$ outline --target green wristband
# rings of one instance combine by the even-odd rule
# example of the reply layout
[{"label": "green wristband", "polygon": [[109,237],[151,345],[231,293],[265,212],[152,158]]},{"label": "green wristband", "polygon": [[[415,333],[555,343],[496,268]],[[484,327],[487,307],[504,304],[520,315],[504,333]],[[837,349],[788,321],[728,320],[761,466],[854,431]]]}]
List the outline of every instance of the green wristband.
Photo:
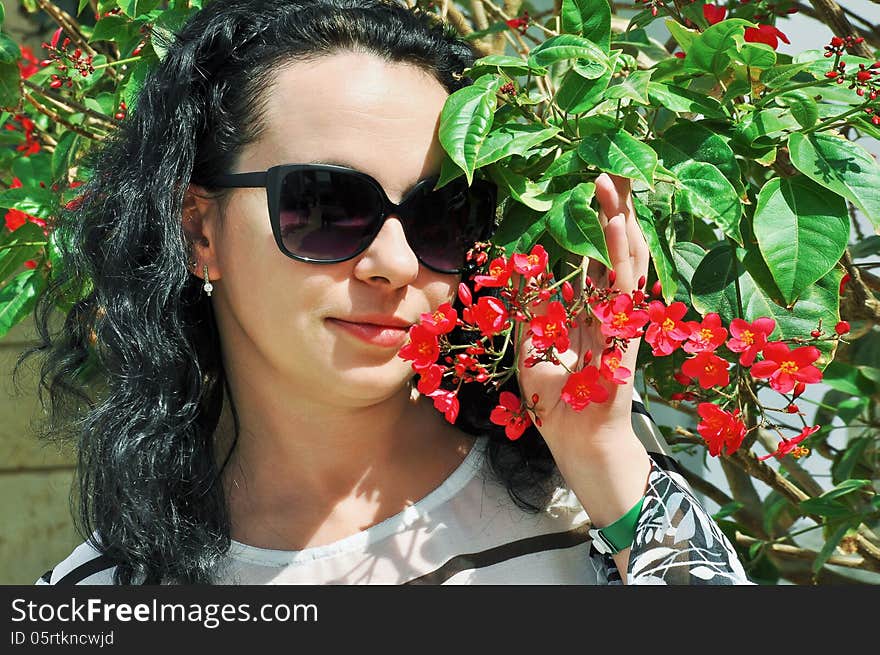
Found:
[{"label": "green wristband", "polygon": [[594,528],[589,531],[595,547],[600,553],[615,554],[632,545],[635,534],[636,525],[644,500],[644,495],[636,504],[621,517],[611,524],[601,529]]}]

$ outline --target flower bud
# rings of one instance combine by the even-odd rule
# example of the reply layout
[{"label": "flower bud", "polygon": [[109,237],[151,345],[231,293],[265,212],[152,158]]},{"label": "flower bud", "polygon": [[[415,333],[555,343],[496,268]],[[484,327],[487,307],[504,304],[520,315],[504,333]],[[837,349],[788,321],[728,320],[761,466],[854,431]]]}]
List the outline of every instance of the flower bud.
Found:
[{"label": "flower bud", "polygon": [[651,292],[654,297],[660,297],[662,293],[662,286],[659,278],[652,286]]},{"label": "flower bud", "polygon": [[459,284],[458,291],[458,297],[459,299],[465,307],[470,307],[472,304],[472,295],[469,287],[463,282]]},{"label": "flower bud", "polygon": [[818,329],[813,329],[810,334],[814,338],[819,338],[822,332]]},{"label": "flower bud", "polygon": [[798,413],[799,409],[797,405],[793,403],[790,403],[786,408],[786,412],[791,414]]},{"label": "flower bud", "polygon": [[574,291],[572,286],[567,280],[562,283],[561,288],[563,300],[567,303],[572,303],[574,296]]},{"label": "flower bud", "polygon": [[608,284],[611,288],[615,284],[616,278],[616,273],[617,272],[612,269],[608,271]]},{"label": "flower bud", "polygon": [[539,396],[537,393],[533,393],[535,394],[532,394],[531,400],[533,404],[537,404],[539,401]]},{"label": "flower bud", "polygon": [[647,276],[643,275],[639,277],[637,284],[637,289],[641,289],[645,286],[646,282],[646,277]]},{"label": "flower bud", "polygon": [[793,391],[793,398],[799,397],[804,391],[806,386],[804,382],[799,381],[795,385]]},{"label": "flower bud", "polygon": [[840,320],[835,326],[835,332],[839,335],[847,334],[850,330],[850,323],[844,320]]},{"label": "flower bud", "polygon": [[585,366],[589,365],[592,360],[593,356],[593,354],[592,349],[588,349],[583,358],[583,362],[584,366]]}]

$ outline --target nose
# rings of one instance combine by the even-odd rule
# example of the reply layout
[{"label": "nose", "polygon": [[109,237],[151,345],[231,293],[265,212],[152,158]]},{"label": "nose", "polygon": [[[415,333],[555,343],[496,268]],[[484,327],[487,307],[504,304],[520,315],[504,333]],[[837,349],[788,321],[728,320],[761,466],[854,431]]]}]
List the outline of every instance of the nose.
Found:
[{"label": "nose", "polygon": [[371,283],[387,284],[395,288],[406,286],[418,277],[420,264],[408,242],[402,224],[397,216],[393,214],[387,216],[379,232],[372,242],[357,260],[353,272],[358,278]]}]

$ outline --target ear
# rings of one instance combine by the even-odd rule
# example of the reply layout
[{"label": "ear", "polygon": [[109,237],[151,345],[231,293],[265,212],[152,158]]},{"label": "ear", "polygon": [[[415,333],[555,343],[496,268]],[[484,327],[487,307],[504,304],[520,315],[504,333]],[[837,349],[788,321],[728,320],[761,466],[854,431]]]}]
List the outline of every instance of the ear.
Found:
[{"label": "ear", "polygon": [[217,242],[219,223],[219,205],[217,199],[209,194],[203,187],[190,183],[187,188],[184,195],[182,215],[182,224],[184,232],[191,246],[191,256],[189,264],[189,271],[202,280],[204,276],[204,266],[208,266],[209,276],[212,281],[221,278],[222,272],[218,260],[215,246]]}]

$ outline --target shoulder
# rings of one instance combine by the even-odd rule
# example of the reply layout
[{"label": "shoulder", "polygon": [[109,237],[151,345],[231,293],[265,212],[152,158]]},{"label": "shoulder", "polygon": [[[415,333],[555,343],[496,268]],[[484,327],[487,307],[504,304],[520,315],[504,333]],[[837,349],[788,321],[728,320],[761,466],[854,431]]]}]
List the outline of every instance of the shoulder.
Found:
[{"label": "shoulder", "polygon": [[93,534],[90,538],[75,548],[68,557],[46,572],[34,583],[38,585],[114,585],[113,578],[116,563],[101,552],[98,548],[98,541]]}]

